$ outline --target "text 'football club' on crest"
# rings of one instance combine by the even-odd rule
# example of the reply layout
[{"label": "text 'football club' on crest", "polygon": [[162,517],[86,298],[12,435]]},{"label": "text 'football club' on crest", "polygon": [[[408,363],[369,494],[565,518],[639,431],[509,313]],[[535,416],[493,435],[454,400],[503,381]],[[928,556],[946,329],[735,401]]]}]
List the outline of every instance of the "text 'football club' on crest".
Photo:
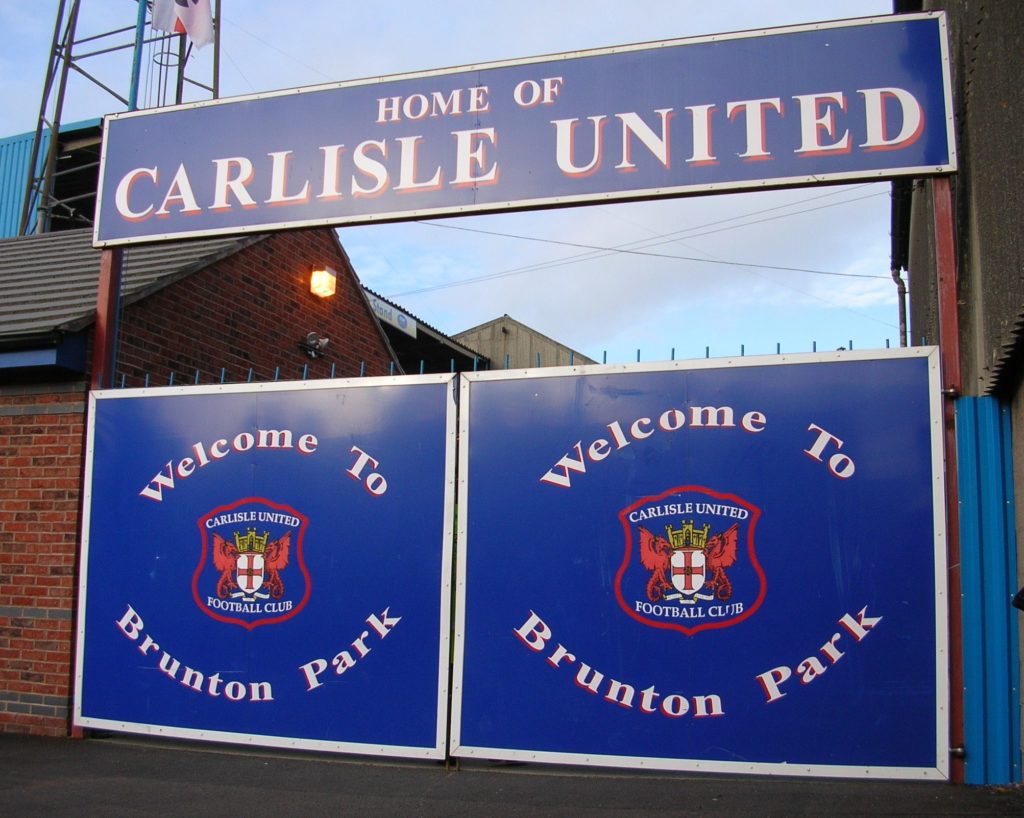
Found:
[{"label": "text 'football club' on crest", "polygon": [[250,630],[258,626],[279,623],[297,615],[309,598],[311,584],[303,553],[303,540],[308,520],[295,509],[260,498],[247,498],[213,510],[198,520],[202,544],[199,563],[193,578],[193,596],[197,605],[208,615],[220,621],[239,625]]},{"label": "text 'football club' on crest", "polygon": [[729,627],[753,615],[766,594],[766,578],[755,551],[754,530],[761,511],[738,497],[697,486],[685,486],[671,489],[659,495],[643,498],[619,512],[626,539],[624,560],[616,575],[615,590],[619,605],[634,619],[652,627],[677,630],[690,636],[702,630]]}]

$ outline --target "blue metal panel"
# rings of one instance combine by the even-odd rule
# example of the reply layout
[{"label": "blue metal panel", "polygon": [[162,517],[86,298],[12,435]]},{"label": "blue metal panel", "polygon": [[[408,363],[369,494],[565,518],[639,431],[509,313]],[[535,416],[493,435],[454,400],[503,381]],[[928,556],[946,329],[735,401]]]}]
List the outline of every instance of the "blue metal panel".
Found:
[{"label": "blue metal panel", "polygon": [[[0,139],[0,238],[9,238],[17,236],[23,205],[28,166],[31,158],[34,141],[34,132]],[[49,133],[45,131],[40,157],[44,156],[49,142]]]},{"label": "blue metal panel", "polygon": [[985,735],[984,663],[983,616],[980,590],[982,582],[979,554],[981,529],[979,515],[977,463],[977,405],[974,399],[963,399],[957,402],[957,448],[961,567],[961,585],[963,632],[964,744],[970,749],[965,776],[970,783],[980,783],[985,780],[984,770],[987,745]]},{"label": "blue metal panel", "polygon": [[1002,784],[1021,781],[1018,622],[1010,600],[1016,588],[1016,547],[1013,523],[1012,476],[1010,469],[1010,426],[1007,411],[993,398],[964,398],[956,402],[960,525],[961,581],[963,627],[964,703],[967,784]]},{"label": "blue metal panel", "polygon": [[[1011,599],[1016,588],[1017,568],[1017,550],[1014,499],[1014,491],[1012,451],[1012,428],[1009,407],[1000,406],[1000,422],[1002,482],[1004,493],[1001,511],[1006,538],[1005,565],[1004,570],[1010,584],[1007,600]],[[1009,739],[1010,743],[1009,754],[1011,781],[1020,783],[1024,778],[1021,754],[1021,682],[1020,664],[1019,617],[1013,608],[1009,606],[1010,618],[1007,640],[1010,678],[1008,687],[1010,699]],[[1002,605],[1002,601],[996,597],[995,604]]]},{"label": "blue metal panel", "polygon": [[129,732],[270,746],[434,758],[444,757],[448,665],[448,607],[455,422],[451,375],[414,378],[92,392],[90,402],[82,545],[75,720],[78,725]]},{"label": "blue metal panel", "polygon": [[39,344],[39,346],[25,349],[0,352],[0,370],[23,369],[34,369],[58,367],[77,372],[85,372],[86,337],[84,333],[63,336],[59,342],[52,345]]},{"label": "blue metal panel", "polygon": [[14,369],[44,367],[56,365],[57,353],[57,347],[47,347],[5,352],[0,352],[0,369]]},{"label": "blue metal panel", "polygon": [[[0,139],[0,238],[11,238],[18,236],[26,186],[28,166],[31,160],[34,141],[34,131]],[[102,120],[95,118],[62,125],[59,132],[64,136],[76,131],[100,127]],[[37,174],[41,172],[49,145],[50,131],[44,130],[36,165]],[[35,232],[35,208],[33,207],[28,232]]]},{"label": "blue metal panel", "polygon": [[[665,364],[611,369],[555,370],[541,378],[506,372],[463,374],[459,568],[452,739],[454,756],[720,772],[944,778],[948,759],[945,567],[937,361],[916,354],[746,359],[742,365]],[[872,623],[870,634],[850,617]]]}]

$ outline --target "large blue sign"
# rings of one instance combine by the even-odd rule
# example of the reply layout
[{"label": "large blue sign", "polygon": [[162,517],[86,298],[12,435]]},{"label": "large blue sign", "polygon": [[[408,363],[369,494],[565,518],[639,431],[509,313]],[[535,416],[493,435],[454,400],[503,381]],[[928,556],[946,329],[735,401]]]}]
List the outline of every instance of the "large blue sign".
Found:
[{"label": "large blue sign", "polygon": [[934,348],[886,353],[844,353],[713,362],[464,375],[460,402],[460,496],[452,755],[706,771],[941,779],[947,776],[945,546],[938,360]]},{"label": "large blue sign", "polygon": [[106,120],[95,241],[98,246],[216,234],[652,197],[946,172],[956,169],[944,16],[938,13],[855,20],[670,41],[338,84],[110,117]]},{"label": "large blue sign", "polygon": [[453,375],[355,381],[92,392],[90,405],[74,720],[79,726],[264,745],[431,758],[444,757],[449,658],[448,631],[455,439]]}]

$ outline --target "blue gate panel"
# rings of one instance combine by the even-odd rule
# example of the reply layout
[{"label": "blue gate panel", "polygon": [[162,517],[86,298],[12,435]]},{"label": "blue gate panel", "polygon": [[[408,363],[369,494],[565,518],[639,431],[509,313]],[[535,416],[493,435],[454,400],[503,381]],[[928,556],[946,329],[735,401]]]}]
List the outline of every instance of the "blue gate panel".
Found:
[{"label": "blue gate panel", "polygon": [[309,383],[95,392],[91,395],[76,673],[75,723],[84,727],[275,746],[435,758],[444,756],[449,655],[448,630],[455,432],[453,376]]},{"label": "blue gate panel", "polygon": [[465,375],[461,392],[460,507],[452,753],[458,756],[708,771],[944,779],[948,768],[946,600],[940,400],[936,354],[931,348],[887,353],[852,353],[672,364]]}]

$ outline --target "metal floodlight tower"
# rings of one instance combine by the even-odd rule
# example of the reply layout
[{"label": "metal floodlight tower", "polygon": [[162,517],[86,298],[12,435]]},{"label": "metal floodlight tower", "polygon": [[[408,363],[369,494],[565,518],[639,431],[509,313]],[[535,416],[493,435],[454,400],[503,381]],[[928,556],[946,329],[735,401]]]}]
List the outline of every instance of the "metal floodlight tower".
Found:
[{"label": "metal floodlight tower", "polygon": [[[214,33],[212,75],[206,82],[187,76],[186,70],[192,46],[183,34],[146,31],[152,1],[124,4],[135,15],[133,24],[77,39],[76,30],[85,0],[59,0],[27,176],[18,234],[47,232],[55,213],[84,226],[92,223],[91,217],[80,209],[81,200],[95,199],[95,189],[58,196],[57,185],[63,171],[57,169],[58,158],[69,146],[63,145],[60,138],[61,121],[70,75],[74,72],[108,94],[127,110],[183,102],[186,84],[210,93],[211,98],[219,98],[220,32],[221,0],[213,1]],[[124,69],[125,84],[113,87],[84,66],[90,59],[119,52],[132,54],[131,62]],[[142,58],[148,48],[156,71],[146,106],[140,106],[139,99]],[[76,165],[74,172],[98,167],[98,160],[86,165]],[[173,76],[173,99],[168,99]]]}]

